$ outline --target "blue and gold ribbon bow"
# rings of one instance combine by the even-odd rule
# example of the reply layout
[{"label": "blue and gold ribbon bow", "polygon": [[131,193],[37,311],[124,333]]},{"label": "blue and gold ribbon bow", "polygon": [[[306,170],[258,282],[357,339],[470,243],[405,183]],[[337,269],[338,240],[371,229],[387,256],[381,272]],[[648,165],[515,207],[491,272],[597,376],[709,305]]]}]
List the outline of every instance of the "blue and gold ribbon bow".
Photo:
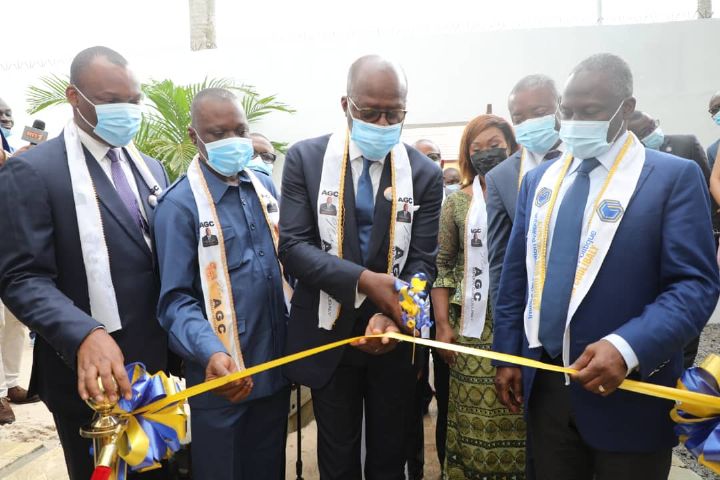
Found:
[{"label": "blue and gold ribbon bow", "polygon": [[410,283],[397,279],[395,281],[395,288],[399,295],[399,301],[404,325],[411,329],[420,331],[425,327],[429,328],[433,325],[430,316],[430,302],[426,290],[427,278],[423,273],[419,273],[412,276]]},{"label": "blue and gold ribbon bow", "polygon": [[112,413],[125,421],[126,426],[118,441],[118,454],[121,460],[118,462],[117,475],[118,480],[125,480],[126,465],[134,471],[146,471],[161,467],[160,461],[169,457],[180,448],[180,442],[185,438],[187,418],[184,408],[184,401],[175,402],[154,411],[137,414],[136,410],[180,392],[181,388],[162,371],[152,375],[148,374],[143,363],[133,363],[126,366],[127,373],[131,382],[132,392],[132,400],[120,399]]},{"label": "blue and gold ribbon bow", "polygon": [[[720,407],[714,407],[679,403],[671,412],[672,419],[677,423],[675,430],[687,449],[698,458],[699,462],[715,472],[720,474]],[[711,353],[700,366],[691,368],[685,371],[677,385],[678,389],[720,397],[720,356]]]}]

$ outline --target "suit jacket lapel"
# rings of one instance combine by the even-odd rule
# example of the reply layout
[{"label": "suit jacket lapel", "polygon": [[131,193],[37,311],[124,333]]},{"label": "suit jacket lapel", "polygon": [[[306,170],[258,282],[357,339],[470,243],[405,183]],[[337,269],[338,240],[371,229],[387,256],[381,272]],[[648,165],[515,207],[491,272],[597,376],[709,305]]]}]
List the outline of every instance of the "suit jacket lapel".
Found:
[{"label": "suit jacket lapel", "polygon": [[[391,163],[388,156],[385,162],[378,190],[376,196],[372,231],[368,251],[368,262],[372,261],[387,238],[389,229],[392,203],[385,198],[384,191],[391,186]],[[387,257],[387,252],[384,252],[383,258]]]},{"label": "suit jacket lapel", "polygon": [[[135,166],[134,162],[130,162],[131,167],[142,205],[142,208],[146,216],[148,224],[152,226],[152,221],[154,214],[154,208],[149,204],[148,199],[151,194],[151,192],[144,180]],[[123,149],[125,152],[126,158],[130,155]],[[145,161],[143,157],[141,161]],[[161,182],[157,182],[159,186]]]},{"label": "suit jacket lapel", "polygon": [[343,257],[357,264],[362,264],[362,257],[359,244],[359,239],[357,227],[357,221],[355,213],[355,192],[353,184],[352,171],[349,158],[346,170],[344,192],[344,212],[345,216],[344,221],[344,237],[343,246],[346,253]]},{"label": "suit jacket lapel", "polygon": [[83,147],[89,172],[94,184],[99,201],[105,208],[113,219],[118,222],[132,240],[151,258],[151,253],[139,227],[135,224],[133,220],[119,196],[116,190],[99,164],[91,154]]}]

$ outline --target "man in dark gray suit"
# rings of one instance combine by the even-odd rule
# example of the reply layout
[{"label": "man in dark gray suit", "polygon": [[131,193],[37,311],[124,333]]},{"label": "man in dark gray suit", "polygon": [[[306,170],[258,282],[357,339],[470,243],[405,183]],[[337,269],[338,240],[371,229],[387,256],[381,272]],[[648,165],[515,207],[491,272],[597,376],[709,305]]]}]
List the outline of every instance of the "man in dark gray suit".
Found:
[{"label": "man in dark gray suit", "polygon": [[539,73],[522,78],[511,91],[508,101],[508,106],[516,133],[517,141],[522,147],[517,152],[494,168],[485,177],[487,193],[486,204],[488,219],[488,243],[490,270],[490,299],[494,308],[496,300],[505,253],[513,223],[519,186],[523,176],[543,161],[557,158],[563,148],[558,135],[558,123],[555,117],[558,108],[559,98],[553,79]]},{"label": "man in dark gray suit", "polygon": [[710,170],[705,151],[696,136],[691,134],[681,135],[670,135],[663,132],[659,121],[648,114],[644,112],[636,110],[628,121],[628,129],[634,133],[642,142],[646,147],[690,160],[697,163],[707,181],[709,182]]},{"label": "man in dark gray suit", "polygon": [[[279,252],[286,273],[298,279],[293,297],[287,337],[287,353],[293,353],[370,331],[397,330],[402,324],[394,277],[387,273],[390,242],[387,228],[397,215],[392,211],[392,178],[391,151],[405,149],[411,172],[413,205],[411,236],[406,264],[396,275],[406,280],[416,273],[425,273],[431,283],[434,279],[442,188],[441,170],[415,148],[399,143],[401,125],[405,117],[407,84],[404,73],[397,65],[377,56],[366,56],[357,60],[350,69],[346,95],[340,99],[351,135],[344,148],[346,165],[343,200],[338,202],[338,212],[343,211],[342,259],[323,248],[318,216],[321,178],[329,143],[336,138],[346,138],[344,132],[298,142],[288,151],[283,172]],[[284,372],[291,380],[312,388],[313,406],[318,428],[318,456],[320,475],[324,479],[362,479],[361,450],[362,424],[364,411],[367,454],[364,467],[365,478],[404,479],[406,414],[411,403],[415,377],[410,344],[400,344],[390,352],[392,345],[376,343],[334,349],[287,365]],[[331,329],[319,327],[321,289],[342,304],[339,315]],[[390,141],[383,135],[390,127],[394,133]],[[358,134],[361,128],[374,132],[364,137]],[[337,160],[338,170],[343,160]]]},{"label": "man in dark gray suit", "polygon": [[[83,401],[88,398],[103,399],[98,384],[100,378],[110,400],[132,396],[124,364],[142,361],[150,372],[167,369],[167,336],[156,319],[159,282],[152,252],[149,228],[157,196],[168,183],[164,169],[158,161],[146,156],[139,158],[130,154],[131,140],[139,126],[136,106],[142,97],[139,84],[121,54],[104,47],[92,47],[79,53],[72,62],[70,80],[66,95],[75,116],[63,134],[10,159],[0,171],[0,232],[0,295],[19,320],[38,334],[35,342],[30,390],[37,392],[53,415],[71,480],[88,480],[93,470],[90,440],[79,437],[79,428],[91,420],[93,412]],[[109,274],[114,291],[119,324],[101,322],[93,310],[75,202],[84,198],[76,192],[69,166],[72,151],[73,164],[86,169],[97,203],[101,230],[109,259]],[[163,469],[138,475],[143,479],[167,477]]]}]

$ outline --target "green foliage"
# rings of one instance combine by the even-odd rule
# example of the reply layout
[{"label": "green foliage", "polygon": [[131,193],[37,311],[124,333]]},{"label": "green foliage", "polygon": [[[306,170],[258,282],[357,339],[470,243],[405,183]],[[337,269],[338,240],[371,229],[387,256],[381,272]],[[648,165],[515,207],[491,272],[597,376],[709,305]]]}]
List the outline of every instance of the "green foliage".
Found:
[{"label": "green foliage", "polygon": [[[191,122],[190,111],[192,100],[199,91],[208,88],[223,88],[234,90],[240,98],[250,124],[273,112],[293,113],[296,111],[278,100],[276,95],[261,96],[253,86],[238,84],[231,80],[223,78],[206,80],[188,85],[177,85],[171,80],[151,81],[141,87],[146,99],[146,109],[141,127],[134,141],[140,150],[162,162],[172,180],[185,172],[196,151],[186,131]],[[63,78],[53,75],[40,78],[40,85],[28,87],[28,113],[34,114],[46,108],[66,103],[65,90],[69,83],[68,77]],[[284,142],[272,142],[277,151],[285,153],[288,144]]]}]

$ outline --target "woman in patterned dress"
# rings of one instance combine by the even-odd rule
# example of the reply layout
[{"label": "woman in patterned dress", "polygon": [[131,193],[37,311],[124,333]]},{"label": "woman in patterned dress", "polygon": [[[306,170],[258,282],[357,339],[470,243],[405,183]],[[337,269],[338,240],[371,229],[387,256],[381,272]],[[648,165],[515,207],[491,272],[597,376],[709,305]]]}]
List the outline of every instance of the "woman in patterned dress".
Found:
[{"label": "woman in patterned dress", "polygon": [[[525,425],[521,414],[512,414],[498,401],[493,382],[495,370],[488,359],[441,350],[442,357],[450,366],[447,448],[443,478],[451,480],[459,479],[480,480],[514,480],[525,479]],[[479,339],[460,335],[460,321],[464,295],[465,243],[465,222],[472,200],[474,178],[479,175],[483,193],[485,189],[484,176],[492,167],[509,156],[518,148],[510,125],[502,118],[492,115],[481,115],[472,120],[465,128],[461,142],[459,160],[463,188],[446,199],[441,214],[437,263],[438,273],[432,292],[432,299],[438,340],[481,349],[490,349],[492,344],[492,316],[489,302],[483,331]]]}]

